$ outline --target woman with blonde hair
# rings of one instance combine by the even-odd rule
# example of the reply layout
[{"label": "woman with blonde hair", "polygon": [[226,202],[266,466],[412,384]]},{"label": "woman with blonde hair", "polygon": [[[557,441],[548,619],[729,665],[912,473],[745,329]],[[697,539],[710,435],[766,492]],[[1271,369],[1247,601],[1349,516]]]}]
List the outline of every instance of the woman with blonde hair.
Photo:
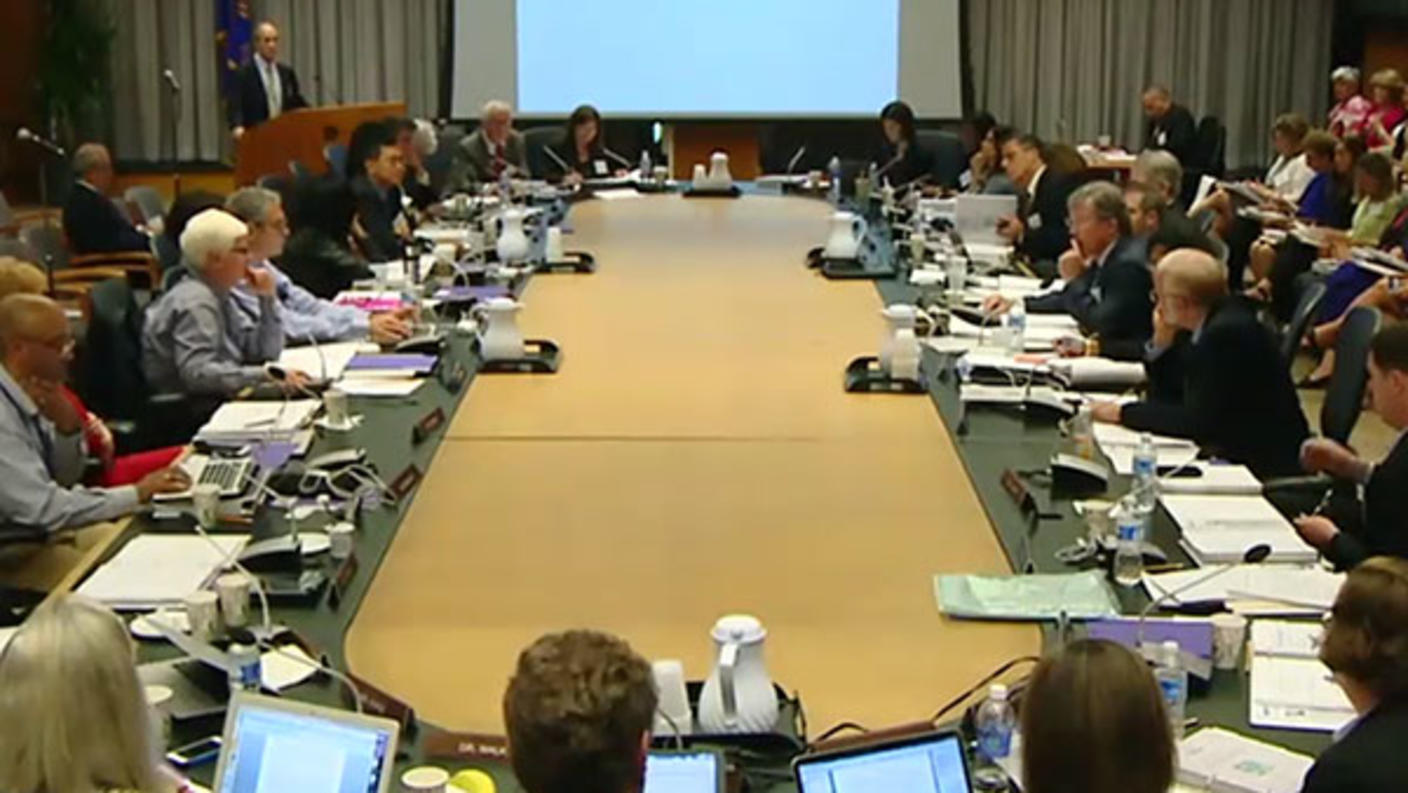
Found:
[{"label": "woman with blonde hair", "polygon": [[1405,86],[1404,80],[1396,69],[1388,68],[1377,71],[1370,79],[1371,95],[1374,105],[1365,125],[1367,144],[1371,150],[1380,151],[1391,150],[1395,142],[1395,135],[1408,116],[1408,109],[1404,106]]},{"label": "woman with blonde hair", "polygon": [[185,789],[183,782],[160,765],[156,729],[135,669],[133,645],[122,622],[107,608],[76,595],[63,595],[41,604],[18,630],[0,657],[0,790],[10,793],[171,793]]}]

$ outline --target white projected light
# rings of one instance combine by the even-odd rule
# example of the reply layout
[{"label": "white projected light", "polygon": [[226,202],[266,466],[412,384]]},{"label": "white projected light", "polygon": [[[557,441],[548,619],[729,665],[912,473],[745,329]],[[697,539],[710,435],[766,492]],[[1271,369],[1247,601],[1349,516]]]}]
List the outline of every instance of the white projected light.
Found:
[{"label": "white projected light", "polygon": [[665,118],[874,117],[887,102],[902,97],[924,118],[960,117],[959,0],[635,0],[455,0],[452,116],[473,119],[487,99],[509,99],[525,117],[562,117],[582,102],[593,104],[606,116]]}]

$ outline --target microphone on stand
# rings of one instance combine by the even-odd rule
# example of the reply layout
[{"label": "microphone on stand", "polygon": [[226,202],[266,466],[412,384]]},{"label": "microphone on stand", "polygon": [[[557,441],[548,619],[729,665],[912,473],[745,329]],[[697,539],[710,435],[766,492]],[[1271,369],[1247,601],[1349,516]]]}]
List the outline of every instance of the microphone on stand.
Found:
[{"label": "microphone on stand", "polygon": [[26,127],[20,127],[16,133],[16,139],[22,141],[30,142],[46,150],[52,154],[61,158],[66,156],[66,152],[63,147],[33,132]]},{"label": "microphone on stand", "polygon": [[601,151],[607,156],[616,161],[624,167],[628,169],[636,166],[625,158],[610,149],[603,146]]},{"label": "microphone on stand", "polygon": [[897,153],[871,176],[877,185],[879,181],[890,169],[903,160],[903,154]]},{"label": "microphone on stand", "polygon": [[[1151,613],[1161,605],[1174,599],[1179,595],[1229,572],[1237,567],[1237,565],[1224,565],[1216,568],[1207,573],[1152,600],[1140,613],[1138,619],[1135,649],[1142,656],[1147,622]],[[1273,553],[1269,544],[1261,543],[1247,548],[1242,557],[1242,563],[1254,565],[1264,561]]]},{"label": "microphone on stand", "polygon": [[174,93],[180,93],[182,89],[180,84],[175,75],[174,70],[167,68],[163,70],[162,76],[164,80],[169,86]]},{"label": "microphone on stand", "polygon": [[544,146],[541,148],[545,155],[549,157],[556,164],[563,169],[564,173],[570,173],[573,169],[555,152],[551,146]]},{"label": "microphone on stand", "polygon": [[785,174],[791,175],[798,164],[807,151],[807,146],[804,144],[800,146],[789,160],[786,167]]}]

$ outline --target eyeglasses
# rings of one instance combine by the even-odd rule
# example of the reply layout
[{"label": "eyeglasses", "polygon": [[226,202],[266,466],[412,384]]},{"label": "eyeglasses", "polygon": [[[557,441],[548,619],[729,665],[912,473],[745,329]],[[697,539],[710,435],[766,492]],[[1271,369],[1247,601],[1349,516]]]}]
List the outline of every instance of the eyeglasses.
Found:
[{"label": "eyeglasses", "polygon": [[27,339],[31,343],[45,347],[61,355],[66,355],[72,352],[76,346],[76,341],[71,335],[65,335],[61,337],[48,339]]}]

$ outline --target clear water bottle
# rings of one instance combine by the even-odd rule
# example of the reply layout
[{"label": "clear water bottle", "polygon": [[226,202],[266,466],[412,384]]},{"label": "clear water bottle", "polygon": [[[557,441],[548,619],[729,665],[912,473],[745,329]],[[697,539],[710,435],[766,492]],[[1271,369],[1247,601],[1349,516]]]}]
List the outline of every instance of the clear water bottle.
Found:
[{"label": "clear water bottle", "polygon": [[1007,342],[1010,352],[1014,355],[1021,355],[1025,350],[1025,333],[1027,321],[1024,300],[1019,298],[1012,305],[1007,315],[1006,322],[1008,331]]},{"label": "clear water bottle", "polygon": [[838,156],[833,155],[828,164],[828,173],[830,181],[828,199],[834,206],[839,206],[841,199],[841,190],[842,172],[841,163]]},{"label": "clear water bottle", "polygon": [[644,182],[650,180],[652,176],[653,167],[651,157],[648,149],[642,149],[639,162],[639,181]]},{"label": "clear water bottle", "polygon": [[1140,584],[1143,572],[1143,561],[1141,544],[1143,539],[1143,522],[1132,496],[1127,496],[1117,505],[1114,516],[1116,528],[1116,545],[1112,569],[1113,577],[1116,583],[1122,586],[1131,587]]},{"label": "clear water bottle", "polygon": [[1016,717],[1014,709],[1008,699],[1008,688],[1002,684],[992,684],[988,696],[975,713],[979,767],[975,775],[984,789],[999,789],[1005,785],[1006,775],[997,765],[1011,754],[1013,734],[1016,726]]},{"label": "clear water bottle", "polygon": [[232,693],[239,691],[259,692],[261,685],[261,657],[257,646],[242,644],[231,644],[228,650],[228,655],[231,665],[228,671],[229,679],[229,687]]},{"label": "clear water bottle", "polygon": [[1144,529],[1148,530],[1159,495],[1159,486],[1157,472],[1157,451],[1150,434],[1146,432],[1140,435],[1139,442],[1133,456],[1133,493]]},{"label": "clear water bottle", "polygon": [[966,383],[971,382],[973,366],[966,355],[961,354],[957,356],[955,363],[955,370],[961,383]]},{"label": "clear water bottle", "polygon": [[1182,666],[1178,642],[1170,640],[1163,642],[1159,649],[1155,671],[1155,678],[1164,697],[1168,716],[1175,738],[1181,738],[1184,733],[1186,707],[1188,696],[1188,683],[1187,672]]},{"label": "clear water bottle", "polygon": [[512,195],[512,187],[511,178],[509,174],[509,169],[506,165],[500,172],[498,183],[498,189],[501,201],[506,206],[511,203]]}]

